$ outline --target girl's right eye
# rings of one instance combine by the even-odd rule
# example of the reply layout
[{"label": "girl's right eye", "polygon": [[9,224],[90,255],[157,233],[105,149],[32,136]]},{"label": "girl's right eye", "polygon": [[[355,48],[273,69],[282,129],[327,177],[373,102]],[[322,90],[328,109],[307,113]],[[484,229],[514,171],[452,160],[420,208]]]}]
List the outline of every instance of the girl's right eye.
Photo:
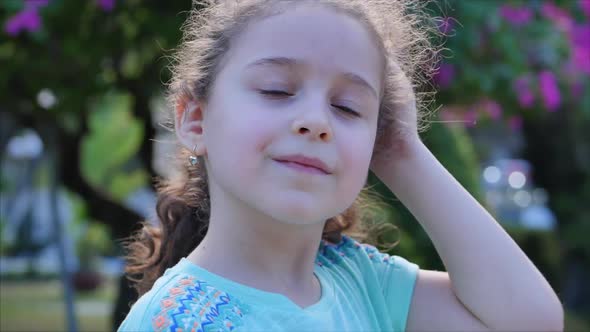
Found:
[{"label": "girl's right eye", "polygon": [[260,92],[261,94],[270,96],[275,97],[289,97],[294,95],[287,92],[279,90],[260,90]]}]

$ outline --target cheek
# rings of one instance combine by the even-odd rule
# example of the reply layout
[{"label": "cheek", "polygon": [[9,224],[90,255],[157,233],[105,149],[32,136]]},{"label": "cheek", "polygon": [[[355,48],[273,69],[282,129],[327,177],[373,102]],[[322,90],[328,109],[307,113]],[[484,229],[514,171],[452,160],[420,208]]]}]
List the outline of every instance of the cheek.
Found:
[{"label": "cheek", "polygon": [[362,188],[367,177],[374,141],[374,135],[370,135],[370,131],[360,131],[355,134],[351,133],[343,143],[339,146],[342,165],[341,172],[349,185]]},{"label": "cheek", "polygon": [[207,141],[207,145],[210,149],[209,154],[214,155],[225,162],[234,165],[239,165],[243,168],[247,169],[254,166],[262,158],[266,157],[265,152],[268,145],[272,140],[274,133],[267,117],[258,116],[257,112],[243,108],[236,107],[229,111],[219,112],[219,116],[213,117],[209,125],[214,131]]},{"label": "cheek", "polygon": [[354,130],[348,130],[346,134],[346,138],[340,145],[341,154],[348,167],[352,166],[358,170],[360,168],[368,168],[372,152],[375,139],[375,134],[370,126],[360,126]]}]

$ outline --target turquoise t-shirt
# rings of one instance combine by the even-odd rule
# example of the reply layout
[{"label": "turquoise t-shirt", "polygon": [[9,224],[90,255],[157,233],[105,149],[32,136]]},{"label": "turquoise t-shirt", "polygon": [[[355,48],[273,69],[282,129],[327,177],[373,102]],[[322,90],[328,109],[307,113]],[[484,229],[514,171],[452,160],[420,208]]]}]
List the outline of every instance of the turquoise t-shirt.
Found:
[{"label": "turquoise t-shirt", "polygon": [[133,306],[117,331],[335,331],[405,331],[409,309],[419,267],[403,258],[379,252],[374,246],[361,243],[343,234],[341,243],[334,245],[322,239],[315,262],[314,271],[320,282],[322,290],[321,298],[318,302],[303,309],[283,295],[264,291],[235,282],[212,273],[192,263],[184,258],[157,280],[151,290],[143,295]]}]

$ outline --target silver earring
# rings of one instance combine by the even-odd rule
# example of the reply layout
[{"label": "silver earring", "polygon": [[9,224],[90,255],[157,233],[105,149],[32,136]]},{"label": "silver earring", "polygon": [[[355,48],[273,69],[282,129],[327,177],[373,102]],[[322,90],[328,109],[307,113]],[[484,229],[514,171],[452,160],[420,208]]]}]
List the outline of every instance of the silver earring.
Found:
[{"label": "silver earring", "polygon": [[195,145],[193,149],[193,153],[189,156],[189,161],[191,165],[195,166],[198,162],[198,160],[196,156],[195,157],[195,152],[197,145]]}]

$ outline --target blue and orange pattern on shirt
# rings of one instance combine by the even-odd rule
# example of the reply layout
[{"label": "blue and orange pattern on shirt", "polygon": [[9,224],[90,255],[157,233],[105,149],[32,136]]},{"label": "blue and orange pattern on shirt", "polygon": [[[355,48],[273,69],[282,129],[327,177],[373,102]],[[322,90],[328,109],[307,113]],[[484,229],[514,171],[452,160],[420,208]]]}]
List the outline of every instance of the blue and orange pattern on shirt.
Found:
[{"label": "blue and orange pattern on shirt", "polygon": [[245,314],[249,311],[247,306],[225,292],[219,290],[205,282],[192,276],[187,276],[178,280],[174,286],[169,289],[168,294],[161,299],[159,311],[152,319],[152,326],[155,331],[171,331],[175,332],[188,331],[200,332],[215,331],[232,331],[241,324]]}]

